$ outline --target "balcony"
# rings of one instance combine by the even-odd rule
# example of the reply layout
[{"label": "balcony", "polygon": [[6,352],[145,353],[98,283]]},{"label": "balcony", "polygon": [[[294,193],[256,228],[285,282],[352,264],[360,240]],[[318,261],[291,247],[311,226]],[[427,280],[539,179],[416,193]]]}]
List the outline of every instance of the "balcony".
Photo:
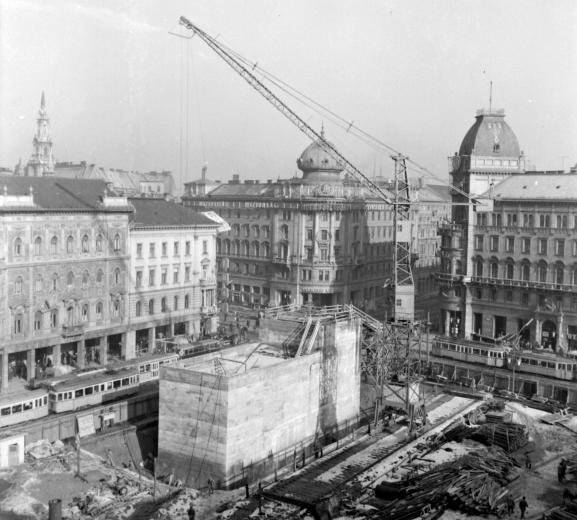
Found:
[{"label": "balcony", "polygon": [[480,277],[471,277],[470,281],[474,284],[525,288],[552,291],[573,292],[577,290],[577,286],[570,284],[559,284],[552,282],[526,281],[522,280]]},{"label": "balcony", "polygon": [[209,278],[200,278],[199,281],[200,286],[204,287],[207,286],[211,286],[216,285],[216,279],[213,277]]},{"label": "balcony", "polygon": [[286,265],[290,265],[292,259],[288,256],[282,256],[274,255],[272,259],[273,263]]},{"label": "balcony", "polygon": [[201,306],[200,311],[201,315],[213,315],[218,313],[218,308],[215,304],[211,306]]},{"label": "balcony", "polygon": [[62,337],[67,338],[78,336],[81,336],[84,332],[85,324],[77,324],[73,325],[62,325]]}]

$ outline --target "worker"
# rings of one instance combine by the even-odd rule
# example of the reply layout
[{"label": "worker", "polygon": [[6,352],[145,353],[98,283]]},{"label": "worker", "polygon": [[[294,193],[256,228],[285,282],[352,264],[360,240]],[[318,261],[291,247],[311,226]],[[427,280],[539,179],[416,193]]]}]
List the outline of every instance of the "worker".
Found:
[{"label": "worker", "polygon": [[567,467],[565,459],[562,459],[559,464],[558,467],[557,471],[558,475],[558,481],[562,484],[565,480],[566,471]]},{"label": "worker", "polygon": [[525,466],[527,469],[531,469],[532,467],[532,463],[531,459],[530,454],[531,453],[527,452],[525,454]]},{"label": "worker", "polygon": [[511,494],[508,494],[506,500],[507,509],[508,513],[509,516],[513,515],[515,506],[515,502]]},{"label": "worker", "polygon": [[214,490],[214,481],[211,476],[210,478],[209,476],[208,481],[208,488],[209,494],[213,494]]},{"label": "worker", "polygon": [[192,502],[187,512],[188,516],[188,520],[195,520],[195,512]]},{"label": "worker", "polygon": [[525,512],[528,506],[525,496],[523,496],[519,503],[519,508],[521,512],[520,518],[523,519],[525,518]]},{"label": "worker", "polygon": [[110,448],[108,449],[107,450],[107,464],[111,466],[115,465],[114,464],[113,461],[112,452]]}]

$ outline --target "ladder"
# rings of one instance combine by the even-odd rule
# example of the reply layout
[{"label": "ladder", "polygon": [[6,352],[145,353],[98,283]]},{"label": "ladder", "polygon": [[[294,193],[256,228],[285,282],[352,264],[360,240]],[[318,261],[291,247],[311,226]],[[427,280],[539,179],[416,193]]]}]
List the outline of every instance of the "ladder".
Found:
[{"label": "ladder", "polygon": [[301,355],[304,346],[312,323],[312,317],[309,317],[306,324],[299,346],[295,355],[295,357],[297,357]]},{"label": "ladder", "polygon": [[305,353],[310,354],[312,350],[321,325],[320,320],[315,321],[315,325],[309,340],[308,340],[306,349]]},{"label": "ladder", "polygon": [[214,368],[216,375],[221,376],[227,375],[226,374],[226,372],[219,358],[214,358]]}]

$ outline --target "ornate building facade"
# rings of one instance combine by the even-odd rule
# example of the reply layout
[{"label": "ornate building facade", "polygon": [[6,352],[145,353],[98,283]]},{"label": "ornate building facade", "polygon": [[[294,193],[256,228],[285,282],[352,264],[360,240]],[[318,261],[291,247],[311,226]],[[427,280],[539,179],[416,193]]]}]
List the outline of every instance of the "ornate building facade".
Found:
[{"label": "ornate building facade", "polygon": [[[373,312],[383,312],[386,306],[384,285],[392,278],[393,258],[393,213],[390,205],[371,194],[369,190],[344,176],[341,168],[317,141],[306,148],[297,161],[303,177],[273,182],[246,181],[241,184],[237,176],[227,184],[216,185],[207,193],[203,188],[207,181],[202,179],[203,186],[199,187],[190,182],[182,199],[184,205],[200,210],[213,210],[230,224],[231,230],[217,239],[218,281],[219,297],[244,304],[297,304],[331,305],[349,302]],[[415,219],[420,206],[414,206],[413,212]],[[435,228],[432,240],[438,241]],[[431,261],[436,263],[437,257],[433,254]]]},{"label": "ornate building facade", "polygon": [[135,211],[131,218],[130,228],[131,258],[130,299],[128,343],[137,355],[153,351],[158,339],[169,338],[179,334],[197,335],[201,333],[216,332],[217,322],[216,289],[216,236],[221,224],[205,214],[197,213],[174,203],[158,199],[142,198],[129,199]]},{"label": "ornate building facade", "polygon": [[[577,177],[575,173],[551,172],[526,172],[525,158],[511,129],[505,122],[503,111],[479,111],[475,123],[464,138],[458,155],[451,159],[453,183],[476,199],[478,204],[453,207],[453,223],[442,227],[442,293],[443,333],[450,335],[471,338],[496,338],[521,331],[522,343],[562,350],[577,350],[577,298],[573,295],[577,289]],[[457,195],[454,199],[463,202],[465,197]]]},{"label": "ornate building facade", "polygon": [[0,197],[0,335],[2,389],[7,387],[9,374],[32,379],[37,366],[72,364],[82,367],[87,361],[96,360],[104,364],[109,355],[120,357],[125,354],[128,299],[128,217],[132,211],[126,198],[109,195],[103,181],[79,181],[47,177],[14,177],[2,178],[3,188]]}]

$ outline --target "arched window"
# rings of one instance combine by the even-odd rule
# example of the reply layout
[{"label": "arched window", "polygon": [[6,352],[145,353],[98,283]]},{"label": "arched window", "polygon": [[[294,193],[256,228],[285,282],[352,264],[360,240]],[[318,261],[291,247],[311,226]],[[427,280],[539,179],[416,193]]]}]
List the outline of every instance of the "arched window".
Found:
[{"label": "arched window", "polygon": [[114,251],[120,251],[121,247],[120,242],[120,235],[118,234],[117,233],[114,237],[114,242],[113,240],[114,247]]},{"label": "arched window", "polygon": [[53,291],[57,291],[58,289],[58,275],[59,274],[55,273],[52,275],[51,284],[51,290]]},{"label": "arched window", "polygon": [[244,240],[242,243],[242,255],[245,256],[249,256],[249,242],[248,240]]},{"label": "arched window", "polygon": [[[460,260],[456,260],[455,265],[455,274],[457,274],[458,275],[463,274],[462,262]],[[371,265],[370,267],[372,267]]]},{"label": "arched window", "polygon": [[152,300],[149,300],[149,314],[154,314],[154,299],[150,299]]},{"label": "arched window", "polygon": [[259,257],[260,255],[260,245],[258,241],[254,241],[252,244],[252,255],[255,257]]},{"label": "arched window", "polygon": [[23,332],[23,328],[24,316],[22,312],[17,312],[14,316],[14,323],[13,327],[14,327],[13,333],[16,334],[22,334]]},{"label": "arched window", "polygon": [[73,251],[74,244],[74,240],[72,236],[71,235],[67,237],[66,245],[66,249],[67,253],[72,253]]},{"label": "arched window", "polygon": [[476,264],[476,276],[478,277],[482,277],[483,275],[483,260],[481,259],[477,259]]},{"label": "arched window", "polygon": [[547,263],[543,261],[540,261],[538,265],[538,281],[541,282],[546,282],[547,280]]},{"label": "arched window", "polygon": [[120,282],[120,269],[118,268],[116,268],[114,272],[114,282],[115,284],[119,284]]},{"label": "arched window", "polygon": [[555,264],[555,283],[558,284],[563,284],[564,282],[564,271],[565,267],[563,263],[559,262]]},{"label": "arched window", "polygon": [[164,297],[162,297],[161,300],[161,312],[166,312],[167,310],[166,302],[166,298]]},{"label": "arched window", "polygon": [[235,255],[239,255],[240,253],[240,242],[239,240],[235,240],[234,242],[234,246],[233,253]]},{"label": "arched window", "polygon": [[87,304],[83,304],[81,314],[83,323],[84,322],[88,322],[89,320],[89,305]]},{"label": "arched window", "polygon": [[265,257],[269,257],[270,255],[270,246],[268,242],[264,242],[262,245],[262,256]]},{"label": "arched window", "polygon": [[102,269],[98,269],[97,273],[96,278],[97,283],[102,283],[103,279],[103,273]]},{"label": "arched window", "polygon": [[113,302],[112,307],[112,317],[119,317],[120,313],[120,301],[117,299],[116,298]]},{"label": "arched window", "polygon": [[102,252],[102,246],[103,240],[102,235],[99,234],[96,239],[96,245],[95,243],[96,248],[96,252]]},{"label": "arched window", "polygon": [[139,317],[142,315],[142,303],[139,301],[136,302],[136,306],[135,313],[138,318]]},{"label": "arched window", "polygon": [[496,260],[492,260],[490,266],[491,278],[498,278],[498,263]]},{"label": "arched window", "polygon": [[269,238],[270,234],[270,229],[268,225],[264,225],[266,226],[262,226],[262,231],[264,239],[265,238]]},{"label": "arched window", "polygon": [[187,309],[189,308],[189,296],[187,293],[184,298],[184,308]]},{"label": "arched window", "polygon": [[88,253],[89,251],[89,240],[87,235],[84,235],[82,238],[82,252],[84,253]]},{"label": "arched window", "polygon": [[58,252],[58,240],[56,236],[53,236],[50,243],[50,251],[51,255],[56,255]]},{"label": "arched window", "polygon": [[67,285],[70,289],[74,284],[74,273],[71,271],[69,271],[67,277]]},{"label": "arched window", "polygon": [[43,315],[41,311],[36,311],[34,315],[34,329],[35,331],[39,331],[42,329]]},{"label": "arched window", "polygon": [[14,244],[14,256],[19,257],[23,255],[23,244],[22,239],[18,237],[18,238],[15,239]]},{"label": "arched window", "polygon": [[280,229],[281,237],[284,240],[288,240],[289,232],[289,230],[288,225],[284,224],[286,225],[282,225]]},{"label": "arched window", "polygon": [[71,304],[68,308],[67,306],[66,312],[67,324],[70,325],[74,325],[75,320],[74,319],[74,308]]},{"label": "arched window", "polygon": [[96,319],[98,320],[102,320],[103,316],[103,306],[102,302],[98,302],[96,305],[95,312],[96,310]]},{"label": "arched window", "polygon": [[173,301],[173,309],[174,311],[178,310],[179,299],[177,295],[175,295]]},{"label": "arched window", "polygon": [[524,260],[521,265],[521,279],[524,281],[530,281],[530,265],[529,261],[525,260]]},{"label": "arched window", "polygon": [[260,234],[260,230],[258,225],[253,225],[252,227],[252,231],[255,238],[258,238]]},{"label": "arched window", "polygon": [[42,253],[42,241],[41,237],[36,237],[34,241],[34,255],[36,256],[40,256]]},{"label": "arched window", "polygon": [[42,292],[43,288],[43,279],[41,275],[39,275],[35,278],[34,291],[37,293]]},{"label": "arched window", "polygon": [[86,269],[83,273],[82,278],[82,286],[84,289],[88,288],[89,282],[89,274],[87,270]]},{"label": "arched window", "polygon": [[23,278],[19,276],[19,277],[16,278],[14,286],[14,294],[21,295],[23,291]]},{"label": "arched window", "polygon": [[509,260],[506,264],[505,271],[505,278],[509,280],[513,280],[514,278],[514,262]]}]

